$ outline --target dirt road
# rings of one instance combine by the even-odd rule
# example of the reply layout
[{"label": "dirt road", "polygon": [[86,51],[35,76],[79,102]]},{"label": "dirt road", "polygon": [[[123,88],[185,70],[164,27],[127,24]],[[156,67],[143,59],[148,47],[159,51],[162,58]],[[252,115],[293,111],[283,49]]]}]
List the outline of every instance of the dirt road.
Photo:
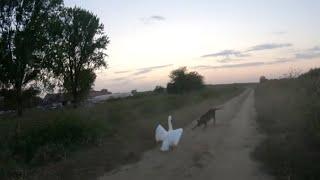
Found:
[{"label": "dirt road", "polygon": [[239,96],[234,98],[223,105],[225,108],[217,113],[217,126],[209,125],[206,129],[198,128],[193,131],[191,129],[193,123],[184,128],[184,134],[177,149],[170,152],[160,152],[159,148],[146,152],[141,160],[134,164],[128,165],[104,175],[100,180],[139,180],[143,179],[162,180],[196,179],[239,180],[265,180],[272,179],[259,170],[259,165],[250,158],[250,153],[261,138],[256,130],[254,102],[254,90],[248,89]]}]

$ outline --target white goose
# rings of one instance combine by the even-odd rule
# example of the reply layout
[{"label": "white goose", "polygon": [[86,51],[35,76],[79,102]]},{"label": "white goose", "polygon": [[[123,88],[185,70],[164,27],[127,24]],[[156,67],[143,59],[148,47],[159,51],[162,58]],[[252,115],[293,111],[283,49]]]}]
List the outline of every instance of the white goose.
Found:
[{"label": "white goose", "polygon": [[162,151],[167,151],[169,150],[171,146],[177,146],[179,142],[183,132],[183,129],[181,128],[173,130],[172,125],[172,118],[170,115],[168,118],[168,131],[162,126],[159,124],[156,129],[155,132],[155,138],[157,142],[162,141],[162,145],[160,149]]}]

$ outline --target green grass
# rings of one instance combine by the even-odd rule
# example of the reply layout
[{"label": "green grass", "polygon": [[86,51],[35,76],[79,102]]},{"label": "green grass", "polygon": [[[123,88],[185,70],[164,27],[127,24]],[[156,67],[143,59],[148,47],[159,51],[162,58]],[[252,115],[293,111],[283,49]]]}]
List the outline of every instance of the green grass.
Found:
[{"label": "green grass", "polygon": [[[91,106],[86,106],[75,109],[69,109],[46,111],[35,109],[28,110],[22,118],[22,133],[18,139],[13,138],[15,123],[18,119],[14,116],[2,116],[0,120],[0,139],[2,143],[0,147],[0,177],[17,177],[30,176],[30,172],[36,171],[37,167],[44,167],[48,164],[57,163],[62,163],[58,166],[62,168],[68,160],[72,160],[76,162],[71,169],[81,169],[82,165],[87,168],[99,166],[104,166],[104,169],[109,170],[120,164],[127,163],[138,159],[142,152],[154,146],[153,133],[154,127],[159,123],[166,123],[168,114],[172,114],[176,120],[174,125],[183,126],[189,123],[203,113],[198,110],[192,111],[186,108],[194,108],[202,103],[203,105],[221,103],[230,98],[240,93],[243,89],[243,85],[219,85],[217,86],[208,86],[204,89],[199,91],[180,95],[171,95],[164,93],[143,92],[129,98],[108,101]],[[67,167],[56,171],[64,171]],[[60,175],[65,178],[69,175]],[[87,174],[90,178],[94,175]]]}]

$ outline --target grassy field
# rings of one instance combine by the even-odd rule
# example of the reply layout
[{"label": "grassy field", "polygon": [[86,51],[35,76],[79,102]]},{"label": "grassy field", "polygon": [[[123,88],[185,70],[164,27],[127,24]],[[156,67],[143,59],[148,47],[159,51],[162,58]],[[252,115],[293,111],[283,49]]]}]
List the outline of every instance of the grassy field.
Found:
[{"label": "grassy field", "polygon": [[256,108],[258,115],[257,119],[260,129],[266,134],[266,138],[255,150],[254,155],[257,159],[262,161],[265,166],[265,170],[272,174],[278,179],[283,180],[296,179],[313,180],[320,179],[320,156],[319,115],[319,101],[320,103],[319,88],[315,83],[319,82],[318,75],[315,81],[308,77],[302,77],[277,80],[270,80],[264,83],[260,83],[256,90]]},{"label": "grassy field", "polygon": [[186,94],[178,95],[159,94],[151,92],[144,92],[128,98],[116,100],[107,101],[103,103],[90,106],[81,107],[77,109],[69,109],[46,111],[34,109],[28,110],[22,118],[22,127],[23,131],[19,138],[13,138],[14,127],[17,118],[13,116],[4,116],[0,117],[0,139],[2,143],[0,146],[0,177],[6,178],[57,179],[93,179],[98,176],[123,164],[129,163],[138,160],[143,152],[155,146],[153,134],[155,126],[159,123],[166,124],[168,114],[173,115],[175,127],[182,127],[199,117],[203,113],[205,108],[220,104],[237,95],[243,90],[245,85],[241,84],[234,84],[232,85],[224,85],[208,86],[203,90]]}]

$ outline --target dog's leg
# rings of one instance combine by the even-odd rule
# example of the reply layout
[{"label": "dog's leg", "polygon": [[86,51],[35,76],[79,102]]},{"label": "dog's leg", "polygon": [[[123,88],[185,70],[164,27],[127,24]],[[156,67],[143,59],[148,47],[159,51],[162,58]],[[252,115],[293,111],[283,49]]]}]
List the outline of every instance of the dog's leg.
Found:
[{"label": "dog's leg", "polygon": [[216,126],[216,117],[214,112],[213,116],[213,120],[214,124],[213,122],[214,126]]},{"label": "dog's leg", "polygon": [[207,122],[204,122],[204,129],[208,128],[207,127]]},{"label": "dog's leg", "polygon": [[210,120],[211,121],[213,126],[214,126],[214,122],[215,124],[214,119],[214,118],[211,117]]}]

